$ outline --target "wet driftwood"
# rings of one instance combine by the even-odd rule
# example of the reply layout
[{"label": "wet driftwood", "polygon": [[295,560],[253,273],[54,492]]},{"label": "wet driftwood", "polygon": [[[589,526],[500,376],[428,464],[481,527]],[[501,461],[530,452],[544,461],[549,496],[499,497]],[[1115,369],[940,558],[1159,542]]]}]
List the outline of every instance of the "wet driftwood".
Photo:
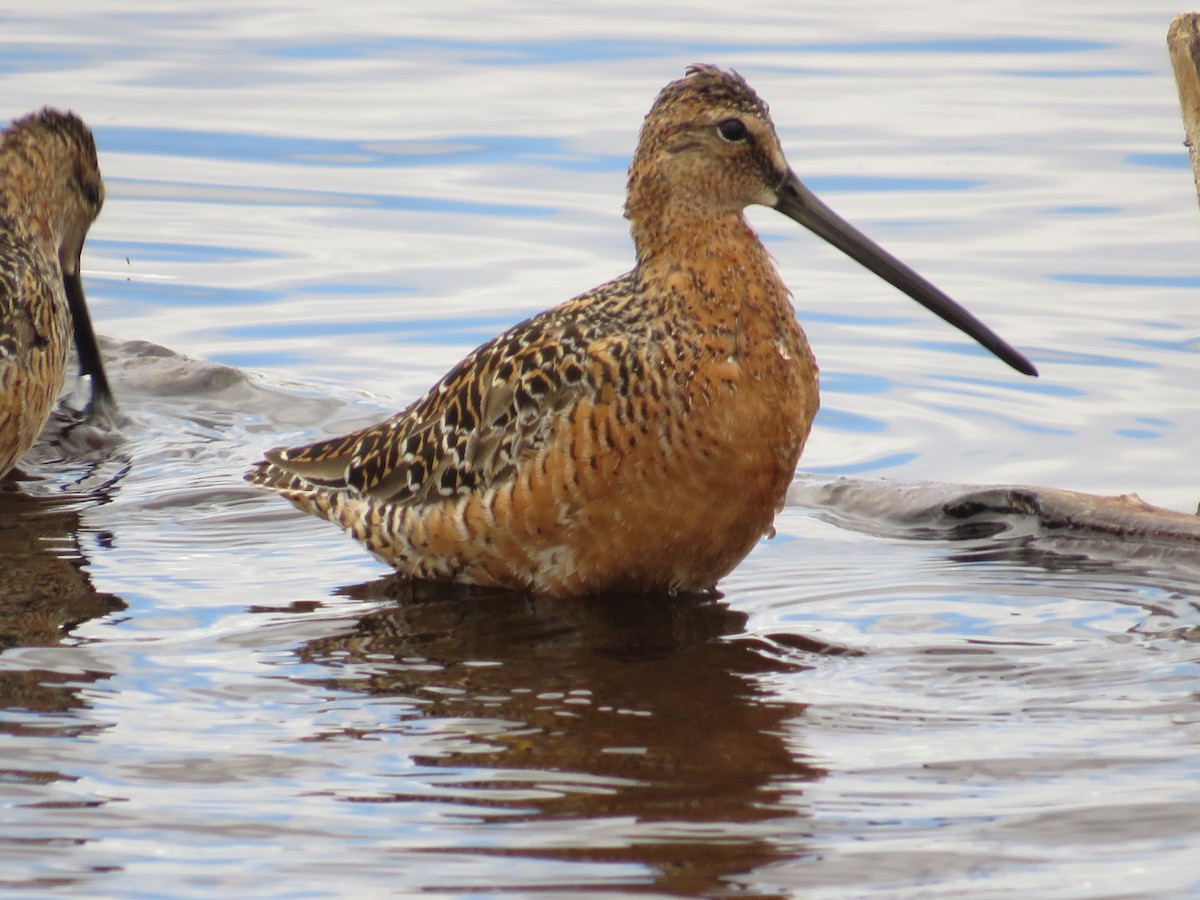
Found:
[{"label": "wet driftwood", "polygon": [[830,481],[799,476],[788,496],[791,505],[828,509],[847,519],[859,519],[860,527],[870,521],[904,527],[950,527],[975,517],[1003,517],[1010,520],[1026,520],[1047,531],[1195,548],[1200,560],[1200,516],[1154,506],[1134,495],[1104,496],[1046,487],[1022,485],[977,485],[840,478]]},{"label": "wet driftwood", "polygon": [[1148,504],[1135,495],[1103,496],[1022,484],[989,486],[843,478],[830,480],[800,474],[789,492],[788,505],[810,509],[823,519],[844,528],[884,538],[967,542],[972,549],[964,553],[1046,567],[1115,567],[1156,573],[1154,577],[1178,576],[1194,583],[1200,576],[1200,517]]},{"label": "wet driftwood", "polygon": [[1199,200],[1200,196],[1200,12],[1189,12],[1178,15],[1171,24],[1168,31],[1167,42],[1177,84],[1191,162]]}]

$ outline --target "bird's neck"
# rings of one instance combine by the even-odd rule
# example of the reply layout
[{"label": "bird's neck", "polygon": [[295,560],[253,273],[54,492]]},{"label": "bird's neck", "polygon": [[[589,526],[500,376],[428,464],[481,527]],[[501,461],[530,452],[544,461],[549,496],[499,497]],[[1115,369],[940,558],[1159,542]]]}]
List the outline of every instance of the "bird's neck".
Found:
[{"label": "bird's neck", "polygon": [[685,210],[664,210],[663,215],[635,219],[631,228],[637,250],[637,270],[643,278],[674,281],[689,303],[716,304],[729,308],[745,305],[762,308],[782,305],[790,308],[789,294],[773,265],[769,254],[740,212],[690,214]]}]

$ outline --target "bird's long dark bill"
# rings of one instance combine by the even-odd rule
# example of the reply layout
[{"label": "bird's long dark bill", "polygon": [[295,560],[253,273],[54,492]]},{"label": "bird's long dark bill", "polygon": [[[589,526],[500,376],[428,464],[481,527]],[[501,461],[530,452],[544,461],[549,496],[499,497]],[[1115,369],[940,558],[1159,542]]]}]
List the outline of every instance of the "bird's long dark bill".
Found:
[{"label": "bird's long dark bill", "polygon": [[931,283],[881,248],[835,213],[802,184],[790,170],[778,192],[778,201],[774,208],[807,228],[975,340],[1017,371],[1032,376],[1039,374],[1031,362],[960,305]]},{"label": "bird's long dark bill", "polygon": [[74,275],[64,275],[64,287],[72,315],[74,336],[79,362],[79,373],[90,377],[92,394],[88,410],[94,410],[101,405],[111,407],[115,405],[86,302],[78,266]]}]

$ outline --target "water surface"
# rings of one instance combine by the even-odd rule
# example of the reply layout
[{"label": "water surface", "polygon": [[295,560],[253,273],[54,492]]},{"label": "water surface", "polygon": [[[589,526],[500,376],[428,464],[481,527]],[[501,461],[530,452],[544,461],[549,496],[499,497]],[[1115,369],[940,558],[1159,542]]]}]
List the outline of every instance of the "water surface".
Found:
[{"label": "water surface", "polygon": [[770,210],[751,213],[777,259],[822,366],[823,407],[802,464],[801,486],[826,477],[1032,483],[1103,493],[1135,491],[1157,504],[1190,511],[1197,503],[1197,208],[1163,39],[1174,8],[1155,3],[888,4],[864,0],[819,10],[772,2],[739,13],[718,2],[655,13],[633,4],[458,4],[414,13],[386,4],[72,4],[0,14],[0,79],[10,116],[50,103],[75,108],[95,129],[109,196],[83,257],[87,288],[129,424],[120,447],[73,460],[45,446],[20,487],[0,493],[0,571],[5,582],[0,670],[0,883],[15,894],[121,896],[559,895],[945,896],[1186,896],[1200,889],[1198,574],[1188,564],[1048,537],[1018,522],[1005,531],[874,522],[796,501],[715,599],[570,603],[405,587],[333,529],[243,485],[239,474],[267,447],[341,432],[402,407],[476,344],[521,318],[626,270],[633,259],[620,202],[637,126],[659,87],[696,60],[737,67],[769,101],[792,165],[834,208],[966,304],[1038,363],[1042,379],[1024,380]]}]

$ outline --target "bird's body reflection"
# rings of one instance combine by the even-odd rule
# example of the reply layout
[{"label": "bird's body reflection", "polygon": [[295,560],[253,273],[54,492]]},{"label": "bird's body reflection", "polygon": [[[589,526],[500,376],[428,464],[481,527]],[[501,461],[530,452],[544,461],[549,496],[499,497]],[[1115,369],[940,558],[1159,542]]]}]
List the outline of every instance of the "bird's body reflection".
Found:
[{"label": "bird's body reflection", "polygon": [[[785,802],[781,785],[821,777],[783,737],[788,721],[803,715],[803,706],[764,697],[755,676],[797,668],[741,634],[747,618],[713,597],[617,596],[582,602],[449,588],[419,587],[394,577],[347,591],[357,599],[394,601],[359,618],[348,632],[308,642],[300,651],[304,661],[330,667],[327,687],[398,699],[399,718],[381,729],[406,731],[418,725],[458,738],[434,741],[428,754],[412,759],[431,773],[418,791],[410,778],[397,778],[395,794],[353,799],[402,803],[465,800],[511,827],[521,822],[521,846],[498,840],[492,852],[524,857],[643,866],[658,889],[691,894],[711,892],[784,854],[793,858],[797,850],[764,838]],[[590,832],[572,847],[553,839],[565,819],[613,832],[611,841]],[[378,739],[379,731],[327,730],[318,740]]]},{"label": "bird's body reflection", "polygon": [[[126,604],[119,597],[96,590],[85,570],[85,559],[79,543],[80,515],[73,500],[61,498],[31,497],[10,482],[0,488],[0,652],[22,647],[49,647],[59,645],[79,623],[123,610]],[[38,712],[59,712],[84,705],[79,696],[79,683],[86,678],[32,668],[10,667],[0,670],[0,709],[18,708]]]}]

